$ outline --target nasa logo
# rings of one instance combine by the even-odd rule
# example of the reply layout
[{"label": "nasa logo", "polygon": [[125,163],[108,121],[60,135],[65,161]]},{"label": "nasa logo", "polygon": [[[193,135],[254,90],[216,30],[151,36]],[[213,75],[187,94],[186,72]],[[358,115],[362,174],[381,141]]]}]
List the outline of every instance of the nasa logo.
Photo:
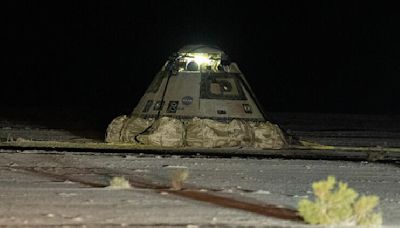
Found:
[{"label": "nasa logo", "polygon": [[192,104],[193,100],[193,97],[189,96],[186,96],[182,98],[182,102],[184,105],[188,105]]}]

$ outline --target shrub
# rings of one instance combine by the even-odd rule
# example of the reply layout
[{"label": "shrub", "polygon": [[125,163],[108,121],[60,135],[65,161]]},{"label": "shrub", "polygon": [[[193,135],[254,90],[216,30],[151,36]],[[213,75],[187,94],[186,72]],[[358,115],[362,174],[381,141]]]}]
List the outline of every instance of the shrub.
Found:
[{"label": "shrub", "polygon": [[313,202],[307,199],[304,199],[299,202],[298,207],[299,214],[303,217],[306,222],[312,224],[325,224],[348,225],[361,225],[369,227],[379,227],[382,222],[382,215],[379,213],[375,213],[374,208],[379,204],[379,198],[376,196],[364,196],[358,197],[359,194],[354,190],[348,187],[346,183],[339,182],[337,185],[335,177],[330,176],[325,180],[313,183],[312,187],[315,195],[315,201]]},{"label": "shrub", "polygon": [[123,177],[113,177],[110,181],[110,183],[108,187],[106,188],[117,189],[127,189],[131,188],[131,186],[128,180],[127,180]]}]

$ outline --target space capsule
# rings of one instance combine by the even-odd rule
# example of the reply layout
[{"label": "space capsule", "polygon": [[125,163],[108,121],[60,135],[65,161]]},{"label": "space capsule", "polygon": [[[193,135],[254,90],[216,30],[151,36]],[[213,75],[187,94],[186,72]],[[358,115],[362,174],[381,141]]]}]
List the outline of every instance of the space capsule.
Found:
[{"label": "space capsule", "polygon": [[169,147],[204,147],[208,148],[225,147],[282,148],[286,143],[284,134],[277,125],[268,122],[256,98],[244,76],[235,62],[230,62],[228,57],[220,48],[207,45],[186,45],[169,58],[154,78],[152,82],[130,115],[123,115],[114,119],[108,127],[106,135],[106,142],[115,143],[135,143],[154,146]]},{"label": "space capsule", "polygon": [[247,82],[238,67],[236,63],[230,63],[227,59],[227,55],[218,48],[204,45],[189,45],[180,49],[177,53],[168,60],[156,76],[136,107],[133,112],[134,115],[144,118],[165,116],[182,119],[195,118],[207,118],[215,120],[224,120],[241,119],[259,121],[265,121],[264,117]]}]

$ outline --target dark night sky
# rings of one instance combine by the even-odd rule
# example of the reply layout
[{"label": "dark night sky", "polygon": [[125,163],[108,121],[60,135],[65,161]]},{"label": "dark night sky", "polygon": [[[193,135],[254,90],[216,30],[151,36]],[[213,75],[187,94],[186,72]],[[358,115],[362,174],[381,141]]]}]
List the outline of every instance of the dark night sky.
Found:
[{"label": "dark night sky", "polygon": [[399,12],[394,6],[386,5],[367,4],[363,1],[345,1],[339,4],[335,1],[261,1],[240,1],[161,1],[91,1],[62,2],[10,1],[6,8],[6,25],[2,30],[5,41],[2,48],[3,68],[0,94],[1,98],[1,108],[12,106],[50,107],[67,106],[72,108],[91,107],[101,113],[120,113],[132,109],[154,76],[170,54],[186,44],[195,43],[206,43],[218,45],[237,62],[267,111],[369,113],[400,113],[398,87],[400,72],[400,47]]}]

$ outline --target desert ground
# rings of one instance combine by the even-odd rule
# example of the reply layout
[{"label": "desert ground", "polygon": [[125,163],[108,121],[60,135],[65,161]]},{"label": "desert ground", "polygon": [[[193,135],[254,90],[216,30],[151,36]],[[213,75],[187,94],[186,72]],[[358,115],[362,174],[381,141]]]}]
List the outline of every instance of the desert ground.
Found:
[{"label": "desert ground", "polygon": [[[400,166],[396,152],[391,153],[390,159],[370,159],[366,156],[357,156],[358,150],[349,156],[326,156],[323,152],[311,157],[303,156],[309,151],[303,151],[296,156],[296,151],[249,151],[236,148],[211,153],[206,150],[193,150],[189,153],[176,151],[132,150],[66,150],[62,148],[31,148],[2,146],[0,153],[0,224],[23,226],[159,226],[163,227],[238,226],[302,227],[306,225],[295,216],[299,199],[313,199],[311,183],[333,175],[339,180],[347,183],[361,194],[374,194],[380,197],[379,211],[383,214],[384,226],[395,227],[400,223]],[[301,139],[327,145],[382,149],[400,147],[400,116],[286,113],[272,113],[271,118],[289,133]],[[2,142],[23,140],[33,141],[48,140],[75,142],[87,141],[100,142],[104,134],[103,129],[82,125],[78,121],[71,124],[41,121],[31,122],[29,118],[13,119],[0,115],[0,137]],[[187,169],[188,179],[184,181],[180,190],[171,190],[171,172],[176,169]],[[123,177],[130,182],[132,189],[115,189],[109,187],[112,177]],[[275,156],[290,152],[291,156]],[[343,154],[348,151],[336,151]]]}]

